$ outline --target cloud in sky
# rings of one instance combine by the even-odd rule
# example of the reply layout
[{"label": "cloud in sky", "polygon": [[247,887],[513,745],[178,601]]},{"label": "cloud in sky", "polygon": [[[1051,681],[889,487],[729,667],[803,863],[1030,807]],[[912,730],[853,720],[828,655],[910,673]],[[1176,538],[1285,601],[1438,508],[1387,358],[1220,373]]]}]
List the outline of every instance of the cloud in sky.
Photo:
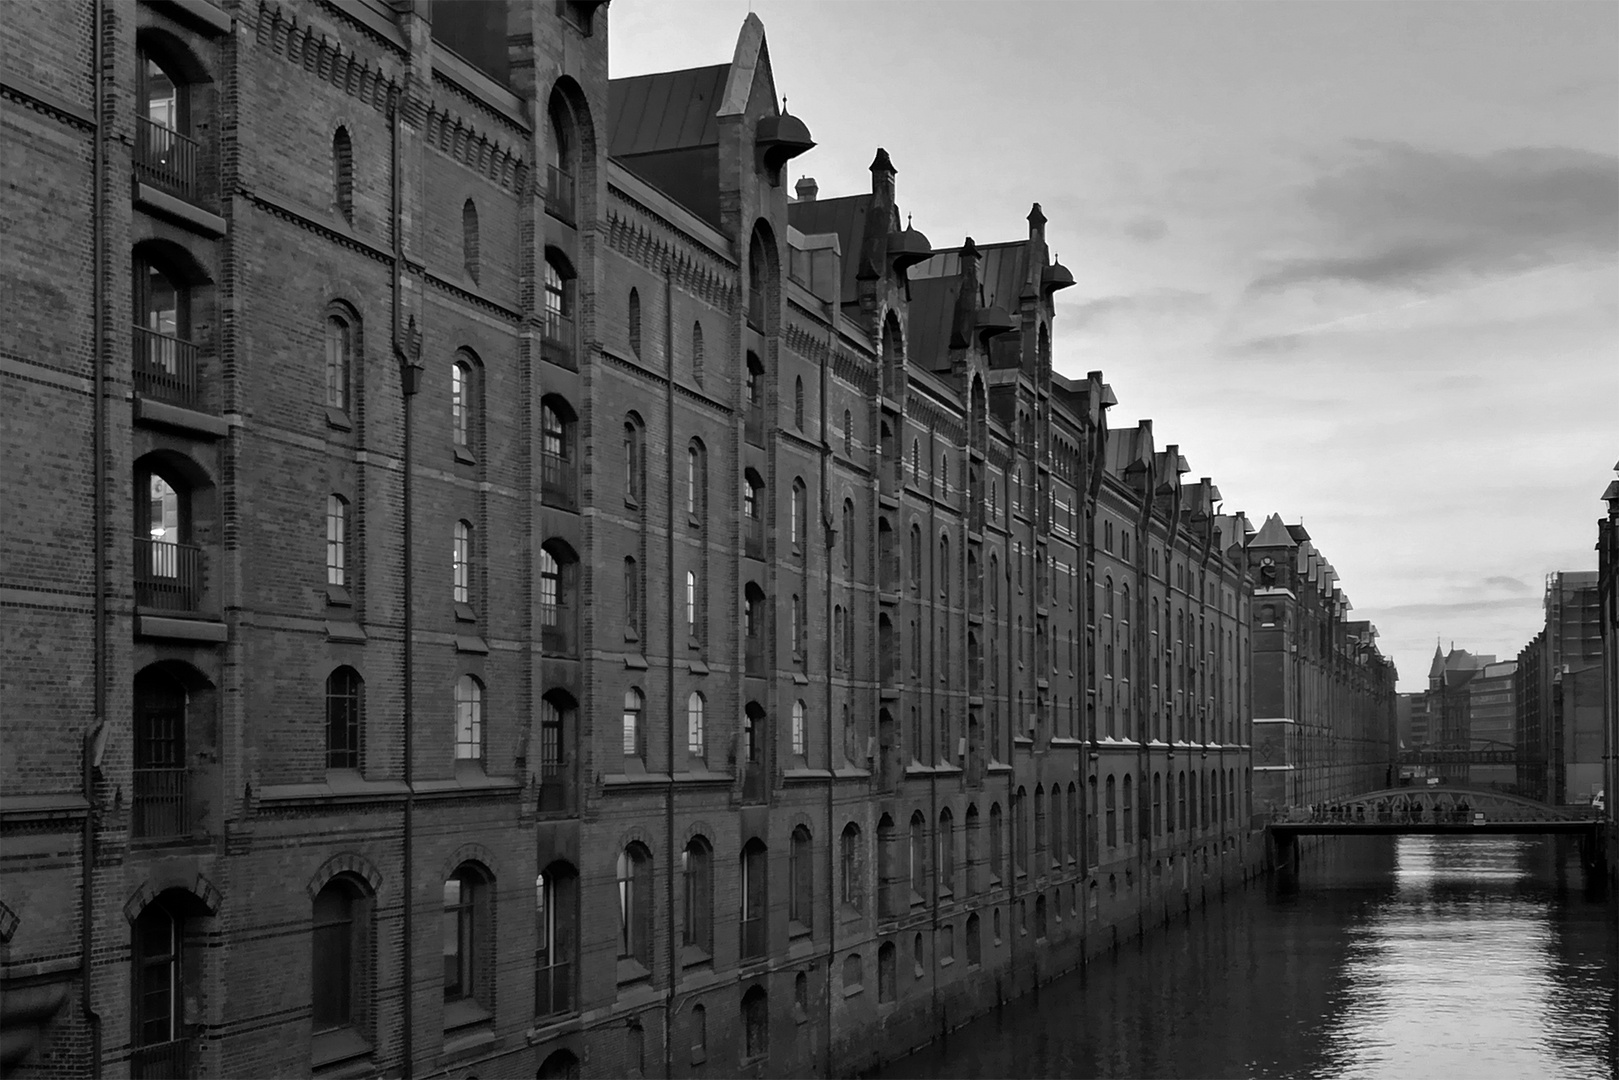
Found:
[{"label": "cloud in sky", "polygon": [[1391,288],[1424,287],[1455,275],[1496,276],[1554,262],[1615,259],[1619,247],[1619,157],[1574,148],[1513,147],[1478,155],[1359,139],[1349,145],[1350,158],[1343,166],[1317,178],[1302,194],[1303,205],[1321,227],[1316,252],[1281,260],[1251,281],[1249,290],[1266,291],[1324,282],[1344,282]]},{"label": "cloud in sky", "polygon": [[1543,574],[1593,566],[1594,521],[1619,448],[1619,298],[1619,5],[1582,3],[1229,3],[831,4],[776,0],[616,0],[610,11],[615,76],[725,62],[750,7],[764,19],[777,83],[819,142],[793,169],[817,178],[823,198],[868,190],[872,151],[885,145],[898,167],[899,201],[936,245],[1021,238],[1030,202],[1042,202],[1050,240],[1078,284],[1058,295],[1053,360],[1069,376],[1100,368],[1120,398],[1115,427],[1151,416],[1159,439],[1180,444],[1198,476],[1213,476],[1230,508],[1304,521],[1402,671],[1402,689],[1421,687],[1436,635],[1478,652],[1514,655],[1538,627]]}]

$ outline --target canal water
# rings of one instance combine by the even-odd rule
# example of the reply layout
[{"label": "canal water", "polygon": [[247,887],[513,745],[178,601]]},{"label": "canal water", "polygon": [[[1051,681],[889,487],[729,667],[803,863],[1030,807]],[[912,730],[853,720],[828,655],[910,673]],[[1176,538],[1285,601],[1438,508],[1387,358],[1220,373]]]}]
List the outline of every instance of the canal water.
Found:
[{"label": "canal water", "polygon": [[876,1073],[880,1077],[1307,1077],[1403,1080],[1414,1078],[1611,1079],[1619,1074],[1619,903],[1588,891],[1574,844],[1545,837],[1341,837],[1304,853],[1296,882],[1262,879],[1111,953]]}]

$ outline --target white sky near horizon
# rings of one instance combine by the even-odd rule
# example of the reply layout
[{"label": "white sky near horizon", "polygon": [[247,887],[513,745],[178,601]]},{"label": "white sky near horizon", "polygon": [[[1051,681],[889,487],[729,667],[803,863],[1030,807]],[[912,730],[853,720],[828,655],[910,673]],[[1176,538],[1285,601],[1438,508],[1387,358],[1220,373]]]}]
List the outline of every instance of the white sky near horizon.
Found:
[{"label": "white sky near horizon", "polygon": [[870,190],[867,168],[878,145],[894,158],[900,206],[937,247],[1023,238],[1031,202],[1043,204],[1049,241],[1078,283],[1057,295],[1054,361],[1069,376],[1100,368],[1118,396],[1111,427],[1151,417],[1158,444],[1179,443],[1195,477],[1211,476],[1229,509],[1303,523],[1399,669],[1401,690],[1423,689],[1435,641],[1510,659],[1540,627],[1544,574],[1595,568],[1595,523],[1619,453],[1619,4],[1566,1],[1083,2],[616,0],[608,10],[613,77],[728,62],[749,9],[763,19],[776,85],[819,144],[791,165],[791,178],[814,175],[824,198]]}]

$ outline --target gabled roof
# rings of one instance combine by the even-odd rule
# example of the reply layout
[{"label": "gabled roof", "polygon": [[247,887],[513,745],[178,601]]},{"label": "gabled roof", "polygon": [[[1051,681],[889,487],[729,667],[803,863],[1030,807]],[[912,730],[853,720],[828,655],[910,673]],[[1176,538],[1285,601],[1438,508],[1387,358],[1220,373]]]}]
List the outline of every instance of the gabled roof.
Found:
[{"label": "gabled roof", "polygon": [[718,111],[730,72],[731,64],[716,65],[609,80],[609,156],[620,157],[718,145]]},{"label": "gabled roof", "polygon": [[858,300],[856,277],[859,261],[858,255],[864,235],[866,218],[873,198],[869,193],[835,198],[793,202],[788,205],[789,225],[806,235],[829,233],[836,234],[843,254],[841,300],[844,304]]},{"label": "gabled roof", "polygon": [[1249,548],[1264,547],[1288,548],[1296,546],[1296,542],[1287,527],[1283,524],[1279,515],[1274,513],[1268,517],[1260,530],[1249,542]]}]

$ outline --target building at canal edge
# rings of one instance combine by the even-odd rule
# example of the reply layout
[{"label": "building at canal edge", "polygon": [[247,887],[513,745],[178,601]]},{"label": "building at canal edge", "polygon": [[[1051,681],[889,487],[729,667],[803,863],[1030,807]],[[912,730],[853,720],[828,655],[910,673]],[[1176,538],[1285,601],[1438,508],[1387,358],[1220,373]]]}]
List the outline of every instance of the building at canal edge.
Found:
[{"label": "building at canal edge", "polygon": [[9,11],[1,82],[8,167],[4,418],[6,531],[0,742],[0,1063],[7,1077],[812,1075],[849,1073],[906,1050],[1262,868],[1267,807],[1323,803],[1387,785],[1394,749],[1394,672],[1309,534],[1274,514],[1255,525],[1146,420],[1121,424],[1103,372],[1062,376],[1051,344],[1057,294],[1074,280],[1053,254],[1039,204],[1019,236],[931,242],[902,209],[897,164],[875,147],[867,190],[825,197],[791,165],[814,145],[808,122],[784,109],[761,21],[749,15],[726,65],[608,80],[608,5],[576,0],[432,5],[422,0],[67,0]]}]

